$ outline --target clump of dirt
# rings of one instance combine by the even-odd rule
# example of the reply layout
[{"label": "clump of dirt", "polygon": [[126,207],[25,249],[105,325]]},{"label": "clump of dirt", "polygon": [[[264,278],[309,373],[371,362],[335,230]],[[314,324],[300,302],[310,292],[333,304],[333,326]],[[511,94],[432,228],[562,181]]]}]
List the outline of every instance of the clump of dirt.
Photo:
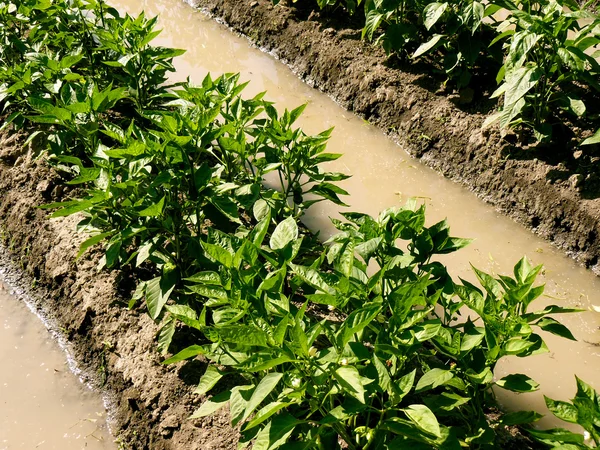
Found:
[{"label": "clump of dirt", "polygon": [[585,136],[573,136],[567,131],[552,148],[529,148],[514,133],[502,134],[497,130],[482,130],[481,126],[487,115],[493,112],[494,103],[485,99],[486,89],[472,90],[449,95],[440,88],[440,81],[426,74],[431,70],[419,64],[410,65],[389,59],[382,50],[361,41],[359,25],[335,13],[330,15],[306,8],[305,3],[273,6],[270,0],[188,0],[195,6],[223,22],[284,62],[302,79],[331,96],[343,106],[373,123],[392,136],[404,150],[449,178],[466,186],[501,211],[557,245],[582,264],[600,274],[600,148],[589,146],[584,152],[572,150],[574,142]]},{"label": "clump of dirt", "polygon": [[48,212],[36,208],[43,204],[67,199],[69,195],[62,186],[59,175],[33,154],[31,147],[24,148],[21,134],[0,134],[0,229],[5,245],[13,254],[16,262],[29,280],[22,283],[29,286],[35,280],[39,309],[66,333],[78,361],[87,373],[98,373],[98,379],[106,382],[101,388],[108,391],[114,400],[113,422],[111,426],[122,448],[162,450],[173,449],[219,450],[236,448],[239,433],[229,425],[229,414],[227,409],[202,420],[187,420],[193,411],[204,399],[192,393],[206,366],[200,362],[183,363],[167,366],[161,364],[162,357],[156,351],[155,337],[159,327],[148,316],[143,308],[131,311],[126,308],[128,297],[123,295],[132,284],[126,274],[96,270],[100,254],[92,253],[76,260],[79,244],[84,238],[74,231],[79,218],[75,217],[48,220]]}]

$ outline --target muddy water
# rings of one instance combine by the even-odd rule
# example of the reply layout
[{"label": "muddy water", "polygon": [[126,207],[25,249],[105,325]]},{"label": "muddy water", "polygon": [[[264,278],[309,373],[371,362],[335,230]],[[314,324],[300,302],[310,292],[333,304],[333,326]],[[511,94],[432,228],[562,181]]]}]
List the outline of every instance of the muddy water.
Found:
[{"label": "muddy water", "polygon": [[7,287],[0,282],[0,450],[35,449],[46,450],[107,450],[116,448],[106,428],[105,408],[99,396],[86,388],[70,370],[65,354],[48,332],[41,321],[36,318],[24,303],[11,296]]},{"label": "muddy water", "polygon": [[[496,372],[499,377],[509,372],[527,373],[542,384],[544,394],[555,398],[568,399],[576,392],[574,374],[600,388],[600,348],[593,344],[600,342],[600,313],[592,311],[592,305],[600,305],[600,278],[579,267],[559,251],[512,221],[500,215],[465,189],[449,181],[409,157],[377,129],[342,109],[327,97],[298,80],[289,69],[270,56],[250,46],[248,42],[179,0],[112,0],[115,6],[132,13],[160,14],[160,23],[163,30],[157,44],[187,49],[187,53],[176,60],[177,71],[173,80],[183,80],[189,77],[199,83],[206,73],[241,72],[243,80],[251,80],[246,92],[248,96],[266,90],[268,99],[277,102],[278,108],[292,108],[303,103],[309,104],[300,122],[305,131],[313,133],[335,126],[328,150],[343,153],[344,157],[332,164],[331,169],[343,171],[354,175],[342,186],[351,193],[348,201],[354,210],[376,214],[382,209],[403,203],[408,197],[420,197],[427,205],[430,224],[447,217],[455,236],[475,238],[475,242],[466,249],[444,259],[454,275],[472,279],[469,262],[482,269],[494,273],[507,273],[524,254],[535,263],[544,263],[546,268],[540,282],[546,283],[548,298],[542,299],[537,306],[541,307],[544,303],[557,303],[588,310],[582,314],[559,318],[569,326],[579,341],[573,342],[545,336],[552,353],[525,359],[508,358]],[[499,393],[502,402],[509,408],[515,407],[545,411],[541,391],[531,394],[509,396]],[[338,209],[324,206],[310,210],[306,223],[312,227],[321,229],[323,237],[332,231],[327,216],[335,216]]]}]

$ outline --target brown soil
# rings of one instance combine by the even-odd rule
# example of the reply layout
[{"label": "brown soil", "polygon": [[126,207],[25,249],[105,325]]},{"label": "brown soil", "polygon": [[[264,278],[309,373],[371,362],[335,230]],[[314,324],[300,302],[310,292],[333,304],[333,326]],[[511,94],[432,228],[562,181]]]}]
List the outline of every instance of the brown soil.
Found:
[{"label": "brown soil", "polygon": [[[48,220],[48,212],[35,208],[41,204],[63,200],[68,197],[56,173],[33,155],[31,149],[23,149],[20,135],[0,135],[0,229],[5,245],[14,255],[12,280],[27,288],[36,283],[35,305],[58,329],[63,331],[73,347],[74,355],[86,374],[99,374],[98,379],[107,378],[103,388],[113,400],[113,421],[111,425],[120,448],[161,450],[174,449],[217,450],[236,448],[238,433],[230,427],[228,411],[223,411],[203,420],[186,420],[203,399],[192,393],[206,365],[198,361],[167,366],[160,365],[162,358],[156,350],[155,337],[158,327],[148,316],[144,309],[130,311],[126,308],[132,283],[127,275],[96,271],[98,255],[91,254],[76,261],[75,257],[83,237],[74,232],[78,218]],[[100,381],[91,379],[92,385]]]},{"label": "brown soil", "polygon": [[[367,119],[389,134],[410,154],[451,179],[461,183],[501,211],[557,245],[582,264],[600,274],[600,148],[587,146],[584,152],[573,151],[574,143],[590,132],[577,129],[578,137],[568,130],[554,130],[560,141],[552,147],[528,149],[517,143],[518,137],[511,133],[503,135],[497,130],[481,130],[481,124],[494,107],[494,103],[485,100],[486,91],[493,87],[473,82],[476,89],[455,94],[443,92],[440,81],[427,74],[431,68],[403,63],[386,57],[383,51],[360,40],[360,30],[350,21],[340,22],[341,14],[326,15],[319,12],[280,5],[274,7],[269,0],[191,0],[196,6],[225,23],[289,65],[299,77],[328,94],[346,108]],[[297,2],[298,8],[308,2]]]}]

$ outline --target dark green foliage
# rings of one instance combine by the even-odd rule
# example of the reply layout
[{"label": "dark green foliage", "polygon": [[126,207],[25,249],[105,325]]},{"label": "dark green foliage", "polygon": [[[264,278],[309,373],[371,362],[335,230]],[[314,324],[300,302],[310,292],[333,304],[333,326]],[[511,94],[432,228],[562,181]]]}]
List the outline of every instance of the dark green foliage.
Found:
[{"label": "dark green foliage", "polygon": [[[364,4],[365,19],[362,37],[380,43],[388,53],[394,52],[402,58],[428,58],[448,76],[446,83],[451,81],[459,88],[468,86],[474,70],[478,67],[502,66],[496,79],[500,86],[490,97],[504,97],[500,110],[485,121],[484,127],[496,123],[501,127],[523,127],[531,129],[538,141],[551,141],[553,125],[564,123],[563,113],[575,118],[586,116],[585,96],[591,92],[600,93],[600,67],[597,61],[599,51],[592,52],[600,43],[600,16],[591,10],[592,1],[582,5],[572,0],[529,0],[523,1],[497,0],[490,2],[471,0],[432,1],[428,0],[366,0]],[[582,141],[580,146],[600,143],[600,129],[594,136]],[[328,3],[319,3],[320,8],[331,7]]]}]

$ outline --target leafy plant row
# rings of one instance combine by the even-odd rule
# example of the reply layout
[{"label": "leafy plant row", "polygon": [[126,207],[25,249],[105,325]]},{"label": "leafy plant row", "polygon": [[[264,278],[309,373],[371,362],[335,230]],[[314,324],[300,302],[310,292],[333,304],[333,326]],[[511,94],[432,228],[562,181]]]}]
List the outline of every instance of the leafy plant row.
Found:
[{"label": "leafy plant row", "polygon": [[[192,417],[210,415],[228,404],[233,424],[242,428],[241,448],[251,444],[253,449],[297,449],[494,448],[504,427],[531,423],[542,416],[532,411],[504,414],[493,421],[489,413],[495,406],[493,387],[519,392],[536,391],[539,384],[522,373],[494,380],[494,367],[503,356],[525,357],[549,351],[538,330],[573,339],[571,332],[550,315],[575,311],[553,305],[537,311],[530,306],[544,291],[534,283],[539,270],[524,259],[515,266],[513,276],[495,277],[473,268],[482,289],[464,280],[456,284],[435,257],[463,248],[469,241],[451,236],[446,221],[426,227],[424,207],[413,202],[383,211],[378,217],[346,212],[343,220],[332,220],[339,233],[323,244],[298,221],[308,206],[326,200],[342,206],[345,191],[336,184],[348,175],[325,171],[322,164],[341,156],[325,152],[331,130],[309,137],[293,125],[304,107],[280,114],[261,94],[246,101],[237,75],[207,76],[199,87],[188,82],[167,84],[173,58],[182,51],[153,46],[156,18],[123,16],[100,0],[25,0],[18,4],[0,3],[0,104],[6,116],[3,128],[24,129],[43,147],[41,154],[73,190],[71,199],[43,206],[56,217],[80,213],[79,229],[91,236],[82,243],[80,253],[102,244],[101,267],[134,270],[140,279],[129,308],[143,301],[150,317],[159,324],[158,349],[169,354],[174,334],[188,328],[187,346],[164,361],[167,365],[201,355],[210,362],[195,391],[206,399]],[[600,399],[591,387],[578,379],[578,393],[572,404],[547,399],[549,409],[564,421],[581,423],[595,443],[599,443]],[[583,435],[559,429],[531,432],[531,436],[546,445],[564,448],[588,448]],[[264,185],[265,175],[276,183]],[[229,378],[228,389],[219,380]]]},{"label": "leafy plant row", "polygon": [[[592,0],[582,5],[573,0],[495,0],[484,2],[473,0],[430,1],[425,0],[317,0],[318,6],[335,14],[345,11],[350,14],[364,14],[357,7],[363,3],[365,20],[362,37],[382,45],[388,54],[393,52],[403,59],[428,59],[448,78],[445,83],[452,82],[460,89],[469,85],[474,71],[487,72],[497,70],[496,82],[500,86],[491,94],[491,98],[502,97],[500,110],[485,121],[484,128],[496,123],[503,128],[524,128],[532,131],[537,141],[551,141],[553,130],[565,125],[565,121],[584,118],[594,123],[600,117],[592,102],[585,102],[587,96],[600,94],[600,46],[600,15],[591,11]],[[598,144],[600,140],[600,128],[594,135],[584,140],[579,139],[581,145]]]}]

